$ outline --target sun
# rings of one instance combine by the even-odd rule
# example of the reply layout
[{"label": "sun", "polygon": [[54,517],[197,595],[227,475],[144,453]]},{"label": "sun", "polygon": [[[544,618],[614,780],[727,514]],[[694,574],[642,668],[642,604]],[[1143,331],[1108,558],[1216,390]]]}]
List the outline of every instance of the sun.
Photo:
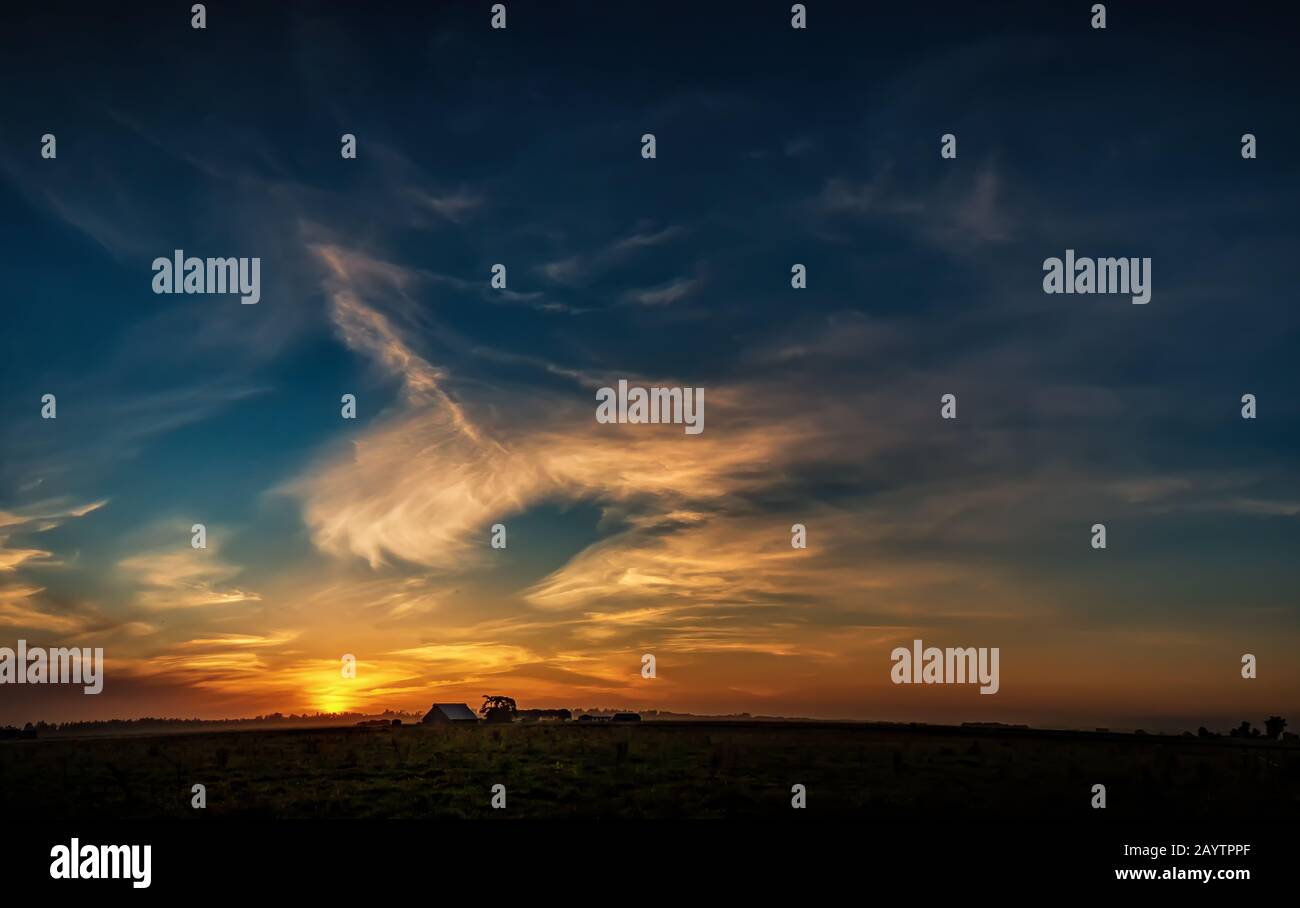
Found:
[{"label": "sun", "polygon": [[331,693],[321,695],[315,698],[314,708],[319,712],[330,713],[340,713],[348,711],[349,706],[349,702],[341,695]]}]

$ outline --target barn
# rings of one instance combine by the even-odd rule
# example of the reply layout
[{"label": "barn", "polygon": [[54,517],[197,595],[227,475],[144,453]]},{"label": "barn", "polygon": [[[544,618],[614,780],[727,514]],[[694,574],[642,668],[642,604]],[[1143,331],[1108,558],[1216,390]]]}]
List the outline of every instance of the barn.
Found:
[{"label": "barn", "polygon": [[435,703],[422,720],[422,724],[476,724],[479,720],[473,711],[465,704]]}]

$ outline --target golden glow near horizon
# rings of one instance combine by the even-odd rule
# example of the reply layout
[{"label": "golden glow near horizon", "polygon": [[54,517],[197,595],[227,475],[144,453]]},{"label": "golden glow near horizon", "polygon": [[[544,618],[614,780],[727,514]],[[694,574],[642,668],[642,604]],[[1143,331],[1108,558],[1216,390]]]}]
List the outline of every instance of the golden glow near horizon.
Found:
[{"label": "golden glow near horizon", "polygon": [[[578,392],[515,388],[454,396],[455,377],[428,361],[405,336],[393,311],[367,300],[399,300],[420,275],[357,252],[317,245],[338,337],[401,386],[396,400],[344,441],[316,453],[266,498],[297,509],[311,554],[256,567],[237,527],[211,526],[209,549],[191,550],[183,518],[164,520],[132,538],[133,550],[97,568],[102,598],[54,597],[46,586],[17,577],[23,567],[39,563],[50,579],[66,568],[50,551],[8,541],[19,532],[72,526],[114,503],[47,502],[28,511],[0,513],[0,627],[6,636],[97,641],[109,654],[106,693],[96,702],[59,703],[65,718],[117,715],[248,715],[273,712],[422,711],[433,701],[478,702],[485,693],[513,695],[522,706],[623,706],[681,711],[894,719],[1034,721],[1045,724],[1103,724],[1188,710],[1276,712],[1295,706],[1296,671],[1280,654],[1297,643],[1295,630],[1279,628],[1264,647],[1239,631],[1244,612],[1268,620],[1268,606],[1238,603],[1233,619],[1201,617],[1170,633],[1167,620],[1141,616],[1105,601],[1080,603],[1071,584],[985,553],[1010,523],[1055,532],[1065,512],[1082,513],[1099,497],[1132,507],[1171,508],[1194,482],[1160,484],[1143,475],[1098,489],[1059,466],[973,488],[937,482],[887,489],[851,506],[784,494],[791,477],[817,470],[831,482],[838,466],[886,457],[916,427],[890,409],[884,393],[816,397],[773,382],[709,386],[707,432],[692,438],[671,427],[597,425],[594,392],[606,376],[564,374]],[[889,684],[890,649],[918,637],[939,645],[1000,646],[1004,683],[995,698],[962,688],[900,689]],[[589,507],[601,514],[593,534],[543,563],[518,556],[527,544],[512,521],[541,507]],[[1240,652],[1257,652],[1270,670],[1247,692],[1208,675],[1204,666],[1221,665],[1228,679]],[[487,546],[490,526],[510,525],[510,572],[496,570],[506,555]],[[649,683],[639,673],[644,652],[657,658],[657,677]],[[791,549],[791,525],[808,526],[808,548]],[[356,678],[341,677],[340,657],[356,653]],[[804,345],[840,342],[832,331]]]}]

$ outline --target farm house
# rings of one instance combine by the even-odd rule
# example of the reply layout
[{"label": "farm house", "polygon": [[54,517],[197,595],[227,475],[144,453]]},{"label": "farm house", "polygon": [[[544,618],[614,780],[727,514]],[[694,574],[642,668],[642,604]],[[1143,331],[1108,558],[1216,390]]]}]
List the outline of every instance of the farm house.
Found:
[{"label": "farm house", "polygon": [[435,703],[422,720],[422,724],[477,724],[478,718],[474,712],[465,704],[441,704]]}]

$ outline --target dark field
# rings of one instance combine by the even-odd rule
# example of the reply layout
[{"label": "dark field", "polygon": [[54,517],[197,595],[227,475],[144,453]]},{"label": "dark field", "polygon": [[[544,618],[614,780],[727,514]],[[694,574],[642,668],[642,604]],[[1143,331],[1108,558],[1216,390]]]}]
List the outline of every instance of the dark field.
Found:
[{"label": "dark field", "polygon": [[[581,818],[788,817],[793,783],[806,785],[808,817],[919,818],[934,810],[996,818],[1161,819],[1294,818],[1300,803],[1300,747],[1265,741],[810,723],[661,723],[636,726],[525,725],[468,727],[334,728],[0,742],[0,814],[52,818],[191,818],[480,817]],[[1091,786],[1099,782],[1107,787],[1107,810],[1091,809]],[[491,787],[499,782],[507,787],[507,809],[490,809]],[[207,809],[191,808],[191,786],[206,785]]]}]

